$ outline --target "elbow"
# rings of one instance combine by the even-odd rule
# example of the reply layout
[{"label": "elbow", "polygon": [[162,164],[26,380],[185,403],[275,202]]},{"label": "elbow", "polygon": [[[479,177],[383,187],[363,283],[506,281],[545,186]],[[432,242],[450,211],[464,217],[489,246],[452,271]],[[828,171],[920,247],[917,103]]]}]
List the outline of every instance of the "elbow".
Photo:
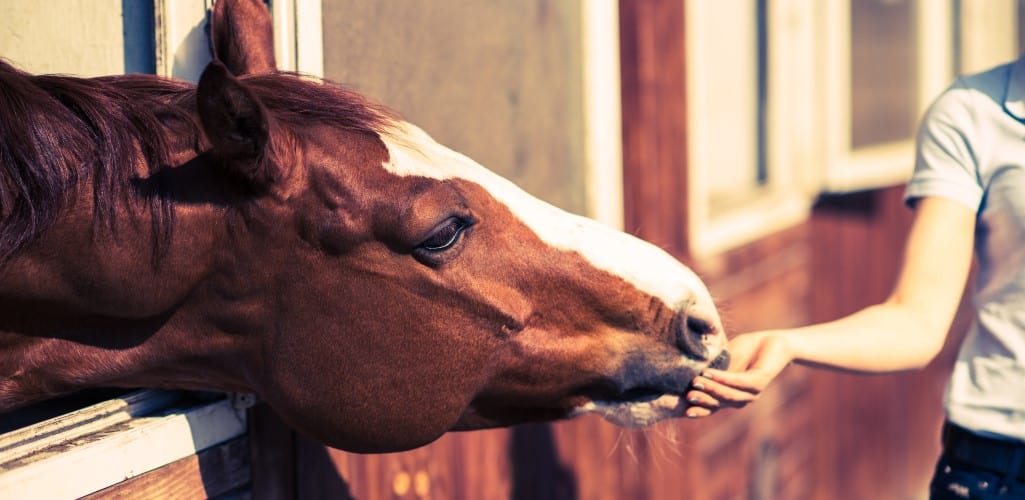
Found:
[{"label": "elbow", "polygon": [[947,327],[936,327],[928,329],[931,331],[924,332],[911,360],[911,369],[916,370],[920,370],[925,368],[930,364],[939,356],[943,349],[947,335]]},{"label": "elbow", "polygon": [[903,368],[913,370],[923,369],[935,360],[943,350],[950,329],[953,321],[954,312],[942,307],[936,307],[935,303],[922,304],[907,303],[892,297],[886,305],[888,310],[895,314],[891,317],[893,326],[902,329],[905,333],[898,349],[903,353],[898,357],[903,359]]}]

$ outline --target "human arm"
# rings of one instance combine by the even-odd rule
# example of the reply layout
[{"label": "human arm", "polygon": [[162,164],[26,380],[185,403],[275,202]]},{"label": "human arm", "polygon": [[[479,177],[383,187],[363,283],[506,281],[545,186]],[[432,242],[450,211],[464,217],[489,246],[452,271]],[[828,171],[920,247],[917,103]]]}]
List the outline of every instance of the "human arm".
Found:
[{"label": "human arm", "polygon": [[731,371],[708,370],[694,381],[694,389],[686,395],[693,406],[686,411],[688,416],[706,416],[721,407],[742,407],[756,399],[769,383],[791,362],[813,366],[860,373],[884,373],[924,367],[940,352],[958,306],[971,265],[975,225],[975,213],[965,205],[939,197],[926,197],[919,200],[915,208],[915,217],[905,245],[904,256],[894,289],[885,301],[834,321],[788,330],[776,330],[741,335],[730,341]]}]

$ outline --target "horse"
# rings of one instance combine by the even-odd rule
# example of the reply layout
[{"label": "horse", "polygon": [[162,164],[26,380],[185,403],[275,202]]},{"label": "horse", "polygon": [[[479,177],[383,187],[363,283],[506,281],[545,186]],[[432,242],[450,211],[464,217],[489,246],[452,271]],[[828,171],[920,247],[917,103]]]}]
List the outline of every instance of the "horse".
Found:
[{"label": "horse", "polygon": [[[618,426],[642,426],[683,415],[688,384],[701,369],[728,364],[722,322],[706,286],[693,271],[655,245],[543,202],[359,94],[328,81],[275,70],[266,56],[249,61],[222,48],[196,85],[146,74],[89,78],[29,74],[0,59],[0,413],[91,387],[145,387],[254,393],[292,427],[331,447],[357,452],[387,452],[419,448],[449,431],[480,429],[598,414]],[[234,32],[220,14],[213,22],[214,46]]]}]

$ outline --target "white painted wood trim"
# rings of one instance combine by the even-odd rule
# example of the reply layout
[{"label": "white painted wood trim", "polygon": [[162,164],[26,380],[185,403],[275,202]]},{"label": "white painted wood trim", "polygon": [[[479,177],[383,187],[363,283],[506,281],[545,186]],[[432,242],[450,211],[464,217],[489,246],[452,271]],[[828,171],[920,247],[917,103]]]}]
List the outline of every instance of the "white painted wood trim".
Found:
[{"label": "white painted wood trim", "polygon": [[611,227],[622,229],[624,222],[622,156],[621,103],[619,55],[619,31],[618,2],[614,0],[591,0],[582,3],[583,58],[584,142],[586,165],[585,177],[587,206],[587,215]]},{"label": "white painted wood trim", "polygon": [[244,434],[246,430],[245,405],[235,404],[233,398],[182,408],[168,405],[179,401],[174,393],[153,390],[137,392],[46,421],[0,437],[0,498],[77,498],[170,463]]},{"label": "white painted wood trim", "polygon": [[822,187],[823,192],[837,193],[852,192],[901,185],[908,181],[913,170],[914,160],[914,140],[909,140],[884,144],[854,151],[838,152],[834,154],[834,159],[829,165],[826,178]]},{"label": "white painted wood trim", "polygon": [[272,14],[273,24],[275,56],[278,69],[286,71],[296,71],[296,39],[295,0],[273,0],[269,6]]},{"label": "white painted wood trim", "polygon": [[961,30],[962,38],[961,69],[964,74],[979,72],[1015,59],[1018,54],[1018,0],[961,0]]},{"label": "white painted wood trim", "polygon": [[324,76],[322,2],[321,0],[295,0],[295,32],[296,68],[298,72],[322,78]]},{"label": "white painted wood trim", "polygon": [[271,5],[274,26],[275,54],[279,70],[295,71],[320,78],[323,77],[323,58],[322,9],[321,0],[272,0]]},{"label": "white painted wood trim", "polygon": [[158,75],[177,78],[193,82],[197,82],[203,70],[211,59],[209,40],[206,28],[208,11],[214,0],[154,0],[154,19],[156,58],[156,71]]},{"label": "white painted wood trim", "polygon": [[708,259],[727,250],[758,240],[806,221],[810,217],[812,200],[806,196],[777,193],[768,193],[744,204],[742,208],[730,211],[711,220],[697,221],[697,226],[692,226],[691,255],[698,260]]},{"label": "white painted wood trim", "polygon": [[824,90],[820,108],[822,112],[817,118],[822,125],[823,141],[826,146],[823,169],[820,179],[821,187],[829,191],[844,171],[845,163],[850,151],[851,124],[850,59],[851,41],[850,18],[850,0],[831,0],[823,6],[822,17],[826,28],[823,34],[827,35],[823,45],[825,49],[820,55],[820,65],[822,69]]}]

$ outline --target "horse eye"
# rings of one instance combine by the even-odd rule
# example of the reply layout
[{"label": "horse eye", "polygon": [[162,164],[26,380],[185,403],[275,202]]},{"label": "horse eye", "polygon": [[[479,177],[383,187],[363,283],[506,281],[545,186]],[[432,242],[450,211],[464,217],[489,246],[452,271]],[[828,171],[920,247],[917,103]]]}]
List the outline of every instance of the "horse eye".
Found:
[{"label": "horse eye", "polygon": [[439,227],[425,240],[418,245],[417,248],[423,250],[431,252],[439,252],[451,248],[458,240],[462,232],[470,225],[465,221],[458,218],[451,218],[444,223]]}]

